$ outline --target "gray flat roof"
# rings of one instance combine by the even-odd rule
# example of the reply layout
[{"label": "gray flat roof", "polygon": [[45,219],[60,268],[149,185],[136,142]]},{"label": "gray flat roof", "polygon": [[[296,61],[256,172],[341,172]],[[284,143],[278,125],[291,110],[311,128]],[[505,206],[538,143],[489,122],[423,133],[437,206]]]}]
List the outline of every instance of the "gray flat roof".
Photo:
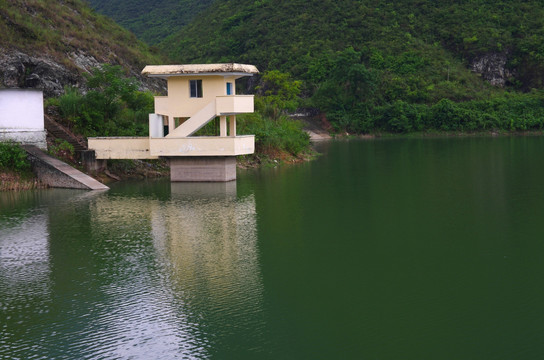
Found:
[{"label": "gray flat roof", "polygon": [[195,64],[173,65],[147,65],[142,71],[142,75],[153,77],[164,77],[190,75],[227,75],[250,76],[259,72],[257,68],[253,65],[233,63],[222,63],[220,64]]}]

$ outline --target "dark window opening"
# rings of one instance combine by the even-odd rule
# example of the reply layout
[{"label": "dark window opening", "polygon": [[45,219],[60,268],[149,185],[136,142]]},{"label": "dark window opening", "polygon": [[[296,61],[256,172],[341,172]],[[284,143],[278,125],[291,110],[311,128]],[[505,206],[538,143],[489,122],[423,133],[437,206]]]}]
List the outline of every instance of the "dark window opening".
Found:
[{"label": "dark window opening", "polygon": [[203,97],[202,86],[202,80],[190,80],[190,97],[193,98],[201,98]]}]

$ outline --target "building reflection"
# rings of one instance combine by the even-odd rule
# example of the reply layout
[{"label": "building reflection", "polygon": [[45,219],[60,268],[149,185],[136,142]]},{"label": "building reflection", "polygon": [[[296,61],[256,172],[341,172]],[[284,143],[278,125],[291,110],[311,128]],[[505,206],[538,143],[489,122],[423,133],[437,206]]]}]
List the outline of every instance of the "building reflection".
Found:
[{"label": "building reflection", "polygon": [[[262,282],[258,260],[255,201],[253,195],[238,196],[235,182],[225,183],[174,183],[167,189],[161,184],[142,192],[129,187],[104,193],[56,190],[24,193],[21,197],[0,194],[0,358],[7,353],[27,359],[38,356],[84,358],[99,352],[109,358],[173,358],[177,357],[208,358],[221,348],[250,347],[265,340],[258,330],[248,336],[245,328],[262,329]],[[241,339],[233,345],[231,338]]]},{"label": "building reflection", "polygon": [[[132,248],[124,263],[132,269],[128,285],[136,287],[133,291],[144,291],[140,298],[141,307],[137,311],[151,311],[143,315],[150,323],[119,322],[115,326],[135,335],[148,332],[143,328],[163,329],[162,336],[169,334],[174,337],[162,340],[178,346],[177,351],[187,356],[207,357],[213,349],[221,348],[221,338],[227,333],[236,336],[231,324],[255,324],[261,322],[262,304],[262,284],[258,260],[255,201],[253,195],[237,197],[236,182],[222,183],[171,183],[169,199],[129,197],[103,197],[96,200],[91,211],[93,235],[98,238],[116,239],[117,243],[126,242],[125,250]],[[258,333],[251,336],[239,334],[255,344]],[[118,262],[116,272],[122,273],[123,262]],[[144,290],[138,288],[144,282],[150,287]],[[117,306],[122,307],[124,302],[119,300]],[[137,249],[133,238],[138,239]],[[159,318],[162,324],[156,324]],[[128,289],[123,293],[130,294]]]},{"label": "building reflection", "polygon": [[196,298],[204,297],[215,302],[217,306],[246,306],[245,299],[250,294],[260,291],[260,272],[258,263],[255,203],[253,195],[242,198],[236,198],[236,182],[227,183],[173,183],[171,189],[172,197],[171,201],[153,211],[152,222],[153,236],[155,247],[165,258],[169,259],[177,286],[183,289],[191,288],[191,294]]}]

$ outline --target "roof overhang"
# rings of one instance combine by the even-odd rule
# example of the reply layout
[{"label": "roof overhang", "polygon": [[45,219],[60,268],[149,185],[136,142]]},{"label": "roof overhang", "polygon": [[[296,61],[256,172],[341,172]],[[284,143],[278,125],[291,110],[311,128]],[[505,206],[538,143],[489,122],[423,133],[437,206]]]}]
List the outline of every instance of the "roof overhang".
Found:
[{"label": "roof overhang", "polygon": [[221,64],[196,64],[174,65],[148,65],[142,70],[142,74],[151,77],[167,78],[174,76],[236,76],[234,77],[251,76],[259,72],[257,68],[253,65],[230,63],[225,63]]}]

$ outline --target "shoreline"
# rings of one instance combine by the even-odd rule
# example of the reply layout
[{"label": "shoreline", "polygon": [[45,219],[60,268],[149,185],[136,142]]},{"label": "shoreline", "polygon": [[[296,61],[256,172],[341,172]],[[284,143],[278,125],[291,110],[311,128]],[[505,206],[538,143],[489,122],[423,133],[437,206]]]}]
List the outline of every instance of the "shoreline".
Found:
[{"label": "shoreline", "polygon": [[460,138],[465,137],[509,137],[538,136],[544,136],[544,130],[511,131],[501,130],[502,131],[493,130],[488,131],[468,132],[447,131],[439,132],[440,131],[401,133],[383,133],[361,134],[351,134],[347,133],[343,134],[331,134],[331,140],[350,139],[365,139],[369,140],[376,139],[399,138],[452,138],[456,137]]},{"label": "shoreline", "polygon": [[22,191],[29,190],[44,189],[49,188],[45,183],[40,182],[38,178],[32,174],[28,174],[22,175],[11,171],[5,170],[0,170],[0,192],[5,191]]},{"label": "shoreline", "polygon": [[[256,169],[262,167],[274,167],[282,165],[291,165],[311,161],[320,155],[313,146],[317,143],[338,140],[363,140],[396,139],[404,138],[409,139],[454,138],[487,137],[491,138],[500,137],[535,137],[544,135],[544,130],[524,131],[503,131],[489,130],[491,131],[467,132],[446,131],[442,132],[433,131],[429,132],[415,132],[403,134],[389,133],[359,134],[330,134],[330,138],[322,138],[316,141],[312,141],[309,150],[296,156],[284,151],[269,151],[238,157],[236,167],[240,169]],[[167,177],[169,173],[165,167],[158,163],[148,164],[140,160],[132,166],[127,166],[127,163],[115,165],[104,172],[99,174],[86,174],[104,183],[109,183],[126,180]],[[38,178],[31,173],[21,174],[8,170],[0,169],[0,192],[7,191],[22,191],[50,188],[45,184],[40,182]],[[75,165],[68,161],[71,166]]]}]

